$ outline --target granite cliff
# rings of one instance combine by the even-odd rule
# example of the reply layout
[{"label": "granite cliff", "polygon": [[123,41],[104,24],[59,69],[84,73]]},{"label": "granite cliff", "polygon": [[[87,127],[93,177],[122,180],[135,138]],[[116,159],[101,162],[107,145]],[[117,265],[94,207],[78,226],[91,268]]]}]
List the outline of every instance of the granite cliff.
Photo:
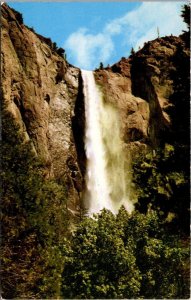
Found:
[{"label": "granite cliff", "polygon": [[[31,140],[36,154],[44,161],[46,177],[63,178],[67,182],[69,207],[75,211],[79,209],[81,196],[83,191],[86,162],[83,139],[85,122],[84,117],[84,110],[83,89],[80,69],[69,64],[63,56],[59,54],[51,40],[39,35],[23,24],[19,14],[4,4],[2,10],[2,87],[4,102],[6,106],[21,127],[26,138]],[[113,104],[119,111],[121,119],[121,134],[128,159],[132,152],[134,157],[149,148],[153,149],[170,140],[175,131],[173,120],[174,110],[173,96],[176,91],[177,75],[176,70],[181,67],[180,56],[187,75],[189,56],[189,50],[184,43],[184,34],[180,37],[171,36],[162,38],[146,43],[142,49],[127,58],[123,58],[111,67],[95,70],[95,78],[103,93],[105,101]],[[188,117],[184,125],[188,126]]]},{"label": "granite cliff", "polygon": [[139,150],[149,146],[154,148],[165,142],[164,135],[169,135],[172,130],[172,117],[169,109],[175,106],[171,99],[174,93],[176,82],[176,78],[175,74],[178,68],[179,61],[175,58],[178,55],[183,57],[182,63],[184,64],[185,72],[188,76],[189,61],[189,49],[185,47],[184,41],[181,37],[169,36],[171,37],[158,38],[150,42],[145,43],[144,47],[136,53],[132,54],[128,59],[124,58],[114,65],[103,70],[98,70],[95,72],[97,81],[102,88],[106,101],[110,101],[117,106],[121,115],[123,139],[126,144],[130,146],[130,150],[138,147]]},{"label": "granite cliff", "polygon": [[53,44],[50,39],[47,39],[35,33],[24,25],[19,18],[19,14],[4,4],[2,7],[2,55],[1,59],[2,63],[2,87],[4,102],[6,106],[21,127],[26,138],[31,140],[36,154],[44,161],[45,169],[45,176],[50,177],[63,178],[67,182],[70,207],[75,209],[79,203],[79,195],[82,190],[82,176],[78,166],[76,149],[72,129],[72,119],[74,116],[75,107],[79,92],[79,84],[80,70],[68,64],[64,58],[58,54],[53,48]]},{"label": "granite cliff", "polygon": [[[1,75],[2,83],[1,88],[2,130],[0,171],[1,191],[1,251],[2,257],[0,274],[2,279],[0,291],[3,299],[43,299],[94,298],[98,299],[137,298],[169,298],[178,299],[189,298],[189,205],[189,91],[190,84],[189,43],[189,31],[179,36],[162,37],[146,43],[138,52],[133,51],[129,58],[123,57],[117,64],[95,70],[94,75],[97,85],[102,92],[103,98],[100,102],[111,109],[102,119],[109,119],[109,126],[102,140],[108,145],[113,136],[113,120],[117,120],[117,139],[112,139],[113,145],[120,145],[111,161],[121,162],[128,177],[130,199],[137,199],[134,213],[130,214],[122,207],[117,215],[113,215],[110,211],[104,210],[98,215],[98,219],[84,218],[85,213],[82,202],[85,185],[86,160],[84,140],[85,128],[85,110],[82,75],[81,70],[68,63],[63,49],[58,47],[49,38],[45,38],[23,24],[23,16],[4,3],[1,8],[2,12]],[[127,184],[116,170],[116,164],[107,164],[113,184],[113,175]],[[183,16],[187,18],[190,12],[187,5]],[[113,185],[118,199],[118,185]],[[110,117],[114,110],[116,118]]]}]

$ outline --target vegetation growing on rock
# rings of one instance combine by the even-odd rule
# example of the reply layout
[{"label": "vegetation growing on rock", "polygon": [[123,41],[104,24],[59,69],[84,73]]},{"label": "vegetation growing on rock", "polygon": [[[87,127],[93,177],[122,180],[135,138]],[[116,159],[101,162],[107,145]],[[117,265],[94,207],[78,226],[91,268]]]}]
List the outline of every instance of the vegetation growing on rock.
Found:
[{"label": "vegetation growing on rock", "polygon": [[3,121],[1,160],[2,158],[1,185],[2,183],[1,204],[1,221],[2,227],[1,256],[2,254],[1,267],[2,289],[4,297],[9,299],[20,298],[47,297],[55,297],[59,295],[60,291],[60,279],[63,268],[63,249],[68,223],[68,218],[66,208],[66,195],[64,186],[59,184],[54,180],[48,180],[44,178],[44,166],[35,155],[30,143],[24,140],[11,114],[3,110],[2,113]]},{"label": "vegetation growing on rock", "polygon": [[[82,215],[72,232],[69,222],[69,201],[76,208],[82,188],[81,178],[78,166],[80,159],[83,176],[85,171],[84,145],[82,141],[84,121],[84,107],[82,91],[82,83],[78,82],[79,71],[72,69],[67,73],[68,64],[62,57],[56,56],[55,52],[62,56],[65,52],[51,41],[35,33],[34,40],[41,44],[43,51],[38,53],[45,65],[45,58],[52,67],[40,69],[33,47],[27,35],[28,31],[23,35],[24,26],[22,16],[6,7],[5,18],[3,17],[3,28],[7,33],[4,52],[3,85],[6,100],[2,112],[1,183],[1,222],[2,226],[1,259],[2,296],[7,299],[22,298],[44,299],[51,298],[103,299],[148,298],[180,299],[189,297],[189,162],[189,65],[188,32],[179,37],[165,37],[149,42],[129,59],[124,58],[110,68],[104,69],[102,64],[96,73],[97,79],[102,83],[105,99],[118,106],[123,122],[122,134],[125,146],[137,147],[133,164],[133,178],[138,199],[135,211],[130,216],[123,207],[116,216],[105,210],[93,218],[89,218]],[[47,178],[47,162],[54,164],[54,176]],[[7,27],[6,17],[15,19],[20,27]],[[189,27],[189,6],[184,6],[182,14]],[[63,138],[65,147],[60,149],[53,138]],[[28,139],[24,138],[23,131],[18,124],[26,127]],[[17,35],[24,40],[23,44],[18,44]],[[42,161],[39,157],[42,152],[46,154]],[[76,198],[71,196],[71,190],[76,192]],[[62,170],[62,176],[56,176]],[[73,150],[76,146],[78,154]],[[48,161],[49,153],[52,161]],[[44,95],[42,85],[46,91]],[[27,51],[30,55],[24,56]],[[71,176],[67,174],[68,168]]]}]

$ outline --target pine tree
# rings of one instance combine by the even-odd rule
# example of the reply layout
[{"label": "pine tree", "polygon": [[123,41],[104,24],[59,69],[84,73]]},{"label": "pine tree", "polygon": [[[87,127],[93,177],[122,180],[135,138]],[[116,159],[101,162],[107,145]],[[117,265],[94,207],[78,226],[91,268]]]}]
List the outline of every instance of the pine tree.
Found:
[{"label": "pine tree", "polygon": [[182,8],[181,16],[183,17],[184,21],[187,25],[187,26],[190,31],[190,5],[185,4]]},{"label": "pine tree", "polygon": [[131,55],[134,56],[135,55],[135,51],[133,47],[131,49]]},{"label": "pine tree", "polygon": [[102,62],[100,62],[99,70],[100,68],[102,70],[104,67]]}]

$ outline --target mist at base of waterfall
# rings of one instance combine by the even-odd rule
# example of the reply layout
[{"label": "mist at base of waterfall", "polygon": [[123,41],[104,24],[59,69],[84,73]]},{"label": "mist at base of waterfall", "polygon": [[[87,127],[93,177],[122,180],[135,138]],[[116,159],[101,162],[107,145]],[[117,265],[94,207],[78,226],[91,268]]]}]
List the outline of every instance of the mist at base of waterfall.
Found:
[{"label": "mist at base of waterfall", "polygon": [[108,103],[104,103],[102,94],[95,81],[94,76],[92,71],[88,71],[82,70],[83,88],[85,104],[85,116],[86,120],[85,137],[85,148],[87,160],[86,175],[86,189],[84,197],[84,205],[90,215],[97,213],[104,208],[108,209],[114,213],[117,213],[122,204],[124,205],[128,212],[132,212],[133,208],[133,204],[130,198],[130,186],[131,178],[129,170],[129,164],[125,157],[122,146],[123,144],[120,138],[120,123],[117,109]]}]

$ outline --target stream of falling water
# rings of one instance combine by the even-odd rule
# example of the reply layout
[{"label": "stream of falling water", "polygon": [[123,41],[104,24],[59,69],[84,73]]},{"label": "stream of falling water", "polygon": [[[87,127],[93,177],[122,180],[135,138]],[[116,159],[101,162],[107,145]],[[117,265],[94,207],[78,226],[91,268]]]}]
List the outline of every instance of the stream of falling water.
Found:
[{"label": "stream of falling water", "polygon": [[111,210],[115,214],[123,204],[130,213],[133,209],[133,205],[129,198],[129,184],[130,180],[127,175],[128,173],[126,167],[124,154],[122,150],[122,143],[120,137],[120,129],[118,111],[110,104],[104,103],[102,94],[95,82],[93,71],[88,71],[82,70],[83,88],[85,103],[85,115],[86,119],[85,138],[85,148],[87,160],[86,179],[86,190],[84,199],[86,210],[87,208],[89,214],[97,213],[104,208]]}]

